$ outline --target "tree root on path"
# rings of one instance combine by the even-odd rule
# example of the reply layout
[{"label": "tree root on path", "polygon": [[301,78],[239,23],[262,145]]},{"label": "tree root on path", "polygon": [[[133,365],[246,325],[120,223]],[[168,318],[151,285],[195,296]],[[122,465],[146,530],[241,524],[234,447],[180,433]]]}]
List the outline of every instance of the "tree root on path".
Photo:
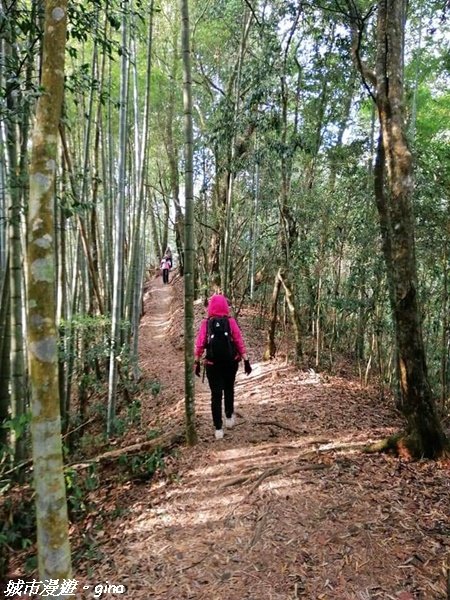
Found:
[{"label": "tree root on path", "polygon": [[275,426],[287,431],[297,434],[301,435],[306,433],[306,431],[304,430],[300,430],[286,425],[275,421],[255,421],[254,424],[256,425]]},{"label": "tree root on path", "polygon": [[[330,446],[329,443],[313,450],[309,449],[299,454],[292,460],[286,463],[278,463],[270,467],[258,475],[249,475],[256,471],[260,471],[260,466],[252,465],[243,470],[235,477],[222,484],[219,488],[221,490],[240,485],[253,484],[246,497],[250,496],[266,478],[281,474],[286,475],[291,475],[301,471],[309,471],[322,470],[331,466],[326,464],[321,463],[307,462],[321,454],[328,452],[357,449],[364,452],[368,452],[367,448],[375,448],[380,442],[373,444],[369,447],[362,447],[360,442],[339,444]],[[323,437],[309,442],[311,444],[315,444],[323,442]],[[287,449],[293,449],[293,447],[287,446]],[[374,449],[373,452],[381,450]]]},{"label": "tree root on path", "polygon": [[265,528],[269,511],[265,511],[263,515],[259,517],[252,538],[247,546],[247,550],[250,550],[261,538]]},{"label": "tree root on path", "polygon": [[321,463],[310,463],[306,464],[294,464],[289,466],[285,469],[283,469],[283,465],[276,467],[271,468],[262,473],[256,480],[247,494],[246,498],[253,494],[263,481],[269,477],[277,475],[283,473],[283,475],[292,475],[298,472],[303,471],[307,471],[322,470],[330,467],[329,466]]},{"label": "tree root on path", "polygon": [[418,438],[405,431],[400,431],[384,439],[369,445],[361,450],[366,453],[390,453],[397,457],[403,458],[409,460],[415,460],[423,458],[437,459],[440,458],[448,458],[450,455],[450,450],[448,447],[433,449],[426,451]]},{"label": "tree root on path", "polygon": [[222,484],[219,489],[221,490],[243,484],[253,483],[253,484],[247,495],[248,498],[259,486],[266,478],[282,474],[287,475],[291,475],[297,472],[302,471],[321,470],[326,468],[330,465],[325,465],[321,463],[305,463],[305,461],[313,455],[310,451],[302,457],[304,458],[297,457],[296,461],[288,463],[287,465],[284,463],[280,463],[267,469],[258,475],[252,475],[248,476],[245,474],[257,470],[259,470],[258,467],[253,466],[246,470],[238,476]]},{"label": "tree root on path", "polygon": [[383,439],[368,445],[362,448],[362,452],[367,453],[380,453],[393,451],[394,453],[398,454],[398,445],[404,434],[402,433],[397,433],[395,434]]},{"label": "tree root on path", "polygon": [[148,452],[156,449],[157,448],[167,449],[179,444],[180,442],[184,441],[184,431],[180,430],[171,431],[151,440],[137,444],[132,445],[106,452],[82,463],[67,465],[72,469],[84,469],[94,464],[115,460],[126,454],[138,454],[142,452]]}]

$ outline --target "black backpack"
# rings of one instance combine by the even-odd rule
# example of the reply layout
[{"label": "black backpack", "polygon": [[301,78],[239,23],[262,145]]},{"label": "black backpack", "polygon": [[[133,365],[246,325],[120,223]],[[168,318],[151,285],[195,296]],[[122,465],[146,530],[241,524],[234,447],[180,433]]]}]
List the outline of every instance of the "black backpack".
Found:
[{"label": "black backpack", "polygon": [[235,360],[235,348],[232,339],[229,318],[225,316],[223,317],[209,317],[207,325],[207,334],[206,359],[214,362],[216,361],[223,362]]}]

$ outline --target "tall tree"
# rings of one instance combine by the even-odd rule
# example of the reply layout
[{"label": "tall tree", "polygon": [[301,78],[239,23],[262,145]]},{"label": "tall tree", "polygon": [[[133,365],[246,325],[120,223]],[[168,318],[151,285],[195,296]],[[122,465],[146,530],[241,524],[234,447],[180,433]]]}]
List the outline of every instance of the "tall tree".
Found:
[{"label": "tall tree", "polygon": [[63,99],[64,81],[64,58],[66,39],[67,0],[46,0],[45,5],[44,38],[41,83],[43,91],[38,101],[32,140],[27,254],[28,262],[28,293],[29,321],[28,338],[32,417],[32,446],[36,500],[37,535],[39,574],[41,579],[62,579],[71,577],[71,563],[66,496],[64,483],[58,377],[58,334],[56,324],[55,294],[54,197],[56,169],[58,129]]},{"label": "tall tree", "polygon": [[138,377],[137,367],[138,357],[139,324],[141,312],[142,288],[145,270],[146,248],[145,244],[146,230],[146,219],[148,211],[148,196],[145,189],[149,160],[148,160],[150,136],[150,129],[149,124],[150,120],[151,96],[152,49],[154,0],[151,0],[149,5],[148,20],[148,28],[146,66],[146,81],[142,131],[142,142],[137,160],[137,192],[138,200],[135,237],[133,241],[133,252],[129,251],[132,259],[129,271],[136,272],[135,276],[128,278],[133,283],[129,285],[131,296],[130,300],[131,324],[133,351],[132,353],[135,371],[134,376],[137,381]]},{"label": "tall tree", "polygon": [[[271,316],[267,334],[267,347],[265,353],[266,358],[273,358],[276,352],[275,337],[277,314],[277,306],[281,289],[283,287],[287,304],[291,318],[295,342],[295,360],[299,361],[302,355],[302,346],[300,321],[296,299],[295,282],[291,268],[291,260],[294,243],[298,235],[298,227],[290,205],[292,170],[294,155],[298,145],[295,140],[298,136],[298,99],[295,105],[294,126],[292,133],[289,137],[289,114],[288,110],[290,92],[288,84],[288,66],[291,49],[301,13],[300,7],[294,17],[286,39],[283,53],[280,80],[280,95],[281,105],[280,134],[279,145],[281,182],[278,202],[280,223],[279,227],[280,251],[273,289],[272,297]],[[295,99],[300,97],[300,70],[297,62],[298,71],[296,82]]]},{"label": "tall tree", "polygon": [[111,338],[109,374],[107,430],[108,435],[113,434],[116,410],[116,399],[118,368],[118,360],[121,344],[121,322],[123,311],[123,286],[125,225],[125,207],[127,132],[128,84],[129,67],[128,52],[128,2],[124,6],[122,21],[122,52],[120,94],[121,103],[120,108],[118,173],[118,192],[115,206],[114,267]]},{"label": "tall tree", "polygon": [[29,11],[22,11],[17,3],[6,0],[0,0],[0,10],[2,14],[2,24],[0,28],[0,114],[0,133],[2,150],[0,154],[0,186],[2,191],[0,197],[0,217],[2,224],[0,231],[0,272],[3,273],[6,246],[4,242],[3,233],[9,228],[9,250],[10,303],[11,337],[10,365],[4,364],[5,372],[10,370],[10,411],[12,418],[11,439],[16,462],[25,457],[26,451],[26,438],[22,424],[27,407],[26,361],[24,339],[24,332],[26,328],[24,321],[25,290],[24,285],[24,214],[28,199],[28,165],[29,161],[28,148],[31,109],[34,105],[36,84],[33,75],[34,65],[39,63],[29,50],[35,45],[39,35],[36,28],[36,3],[31,3]]},{"label": "tall tree", "polygon": [[197,439],[195,427],[195,413],[194,402],[195,388],[193,379],[194,357],[194,312],[193,308],[194,292],[194,237],[193,233],[194,221],[193,172],[193,139],[192,106],[191,56],[190,43],[189,8],[188,0],[181,0],[182,38],[183,74],[185,133],[185,219],[184,252],[185,327],[185,401],[186,427],[186,437],[189,445],[193,445]]},{"label": "tall tree", "polygon": [[[24,417],[26,406],[26,396],[23,310],[24,300],[23,277],[23,252],[21,236],[23,209],[23,197],[22,190],[26,188],[21,180],[19,153],[19,131],[21,96],[20,88],[18,84],[20,59],[18,55],[16,35],[17,8],[13,4],[5,7],[7,12],[11,12],[11,17],[5,20],[7,32],[4,41],[6,77],[5,93],[6,97],[6,103],[10,116],[5,121],[7,151],[9,167],[9,183],[8,190],[10,199],[9,216],[10,241],[9,248],[10,261],[11,343],[11,416],[16,422],[12,430],[15,462],[19,462],[25,458],[25,436],[20,431],[19,420]],[[24,122],[29,121],[24,112]]]},{"label": "tall tree", "polygon": [[374,176],[375,196],[379,216],[395,331],[399,380],[401,397],[400,408],[407,421],[406,441],[413,455],[433,458],[442,454],[447,442],[437,413],[432,391],[428,377],[418,293],[418,280],[415,250],[414,219],[411,200],[413,192],[412,155],[408,147],[404,114],[404,47],[406,0],[378,0],[376,60],[375,72],[371,72],[363,63],[359,54],[360,31],[356,31],[356,21],[354,21],[354,58],[367,83],[372,83],[373,96],[377,106],[380,129]]}]

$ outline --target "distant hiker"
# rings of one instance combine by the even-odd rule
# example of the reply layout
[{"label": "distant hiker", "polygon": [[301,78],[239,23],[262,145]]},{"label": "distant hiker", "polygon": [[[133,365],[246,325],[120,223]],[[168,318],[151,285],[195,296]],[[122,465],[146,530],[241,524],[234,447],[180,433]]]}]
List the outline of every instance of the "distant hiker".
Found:
[{"label": "distant hiker", "polygon": [[165,258],[169,261],[170,265],[170,269],[173,267],[172,254],[170,247],[167,247],[166,251],[165,252]]},{"label": "distant hiker", "polygon": [[169,281],[169,273],[171,266],[171,261],[165,256],[164,256],[160,264],[160,268],[162,272],[163,283],[168,285]]},{"label": "distant hiker", "polygon": [[249,375],[252,371],[240,329],[235,319],[229,315],[229,306],[226,297],[220,294],[215,294],[210,298],[207,311],[209,317],[202,320],[195,342],[195,374],[200,377],[200,359],[206,349],[204,362],[208,381],[211,392],[211,407],[216,439],[222,439],[224,434],[222,416],[222,397],[224,394],[225,414],[225,425],[228,429],[235,425],[234,404],[234,387],[239,361],[243,358],[245,374]]}]

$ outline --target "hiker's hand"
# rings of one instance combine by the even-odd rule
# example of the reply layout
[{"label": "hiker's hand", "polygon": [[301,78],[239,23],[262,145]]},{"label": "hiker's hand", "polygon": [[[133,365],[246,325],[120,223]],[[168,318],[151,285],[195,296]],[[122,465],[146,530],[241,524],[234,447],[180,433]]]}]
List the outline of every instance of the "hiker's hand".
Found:
[{"label": "hiker's hand", "polygon": [[199,361],[195,361],[195,375],[199,377],[200,377],[201,368],[200,363]]},{"label": "hiker's hand", "polygon": [[246,360],[244,360],[244,370],[246,374],[246,375],[250,375],[251,371],[252,373],[252,368],[248,359]]}]

